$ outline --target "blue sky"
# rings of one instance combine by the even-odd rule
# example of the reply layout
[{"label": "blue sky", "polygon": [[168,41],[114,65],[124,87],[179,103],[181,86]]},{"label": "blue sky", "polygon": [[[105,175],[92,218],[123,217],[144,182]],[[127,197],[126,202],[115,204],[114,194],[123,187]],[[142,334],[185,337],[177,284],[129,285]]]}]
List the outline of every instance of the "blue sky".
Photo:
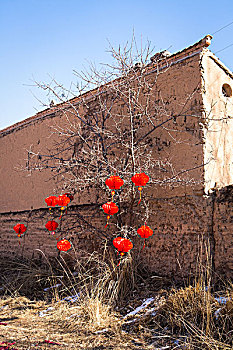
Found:
[{"label": "blue sky", "polygon": [[[79,70],[87,65],[87,61],[91,61],[97,64],[110,61],[110,57],[107,52],[108,46],[108,40],[115,46],[124,43],[131,38],[133,30],[137,39],[150,40],[156,51],[169,48],[172,53],[177,51],[196,42],[207,34],[211,34],[233,21],[233,1],[199,0],[194,1],[168,0],[114,0],[17,0],[0,0],[0,43],[1,47],[0,62],[0,102],[0,129],[31,116],[43,108],[35,97],[42,98],[40,91],[32,86],[34,81],[49,81],[51,76],[55,78],[61,83],[67,86],[74,80],[73,70]],[[210,48],[214,53],[233,43],[233,24],[214,35]],[[215,54],[233,71],[233,44],[232,46]]]}]

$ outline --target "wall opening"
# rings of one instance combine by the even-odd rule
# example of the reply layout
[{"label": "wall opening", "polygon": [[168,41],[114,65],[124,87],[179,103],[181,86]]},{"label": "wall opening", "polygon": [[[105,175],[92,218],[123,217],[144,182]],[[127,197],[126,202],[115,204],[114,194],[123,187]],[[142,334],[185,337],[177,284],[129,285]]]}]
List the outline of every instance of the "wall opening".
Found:
[{"label": "wall opening", "polygon": [[232,95],[232,89],[230,85],[228,84],[223,84],[222,87],[222,94],[226,97],[231,97]]}]

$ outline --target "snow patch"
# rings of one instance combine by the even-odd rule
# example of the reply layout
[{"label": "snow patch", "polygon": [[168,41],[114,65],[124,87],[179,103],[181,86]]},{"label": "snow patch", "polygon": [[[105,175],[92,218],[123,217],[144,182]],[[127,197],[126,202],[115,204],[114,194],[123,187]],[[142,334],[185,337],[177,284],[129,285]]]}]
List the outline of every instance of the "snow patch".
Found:
[{"label": "snow patch", "polygon": [[54,307],[48,307],[47,309],[39,312],[39,317],[43,317],[46,316],[47,312],[54,309]]},{"label": "snow patch", "polygon": [[56,284],[56,285],[49,287],[45,288],[44,291],[47,291],[53,288],[56,288],[62,285],[60,284]]},{"label": "snow patch", "polygon": [[226,304],[226,302],[230,300],[230,298],[224,297],[216,297],[215,300],[221,304]]},{"label": "snow patch", "polygon": [[154,300],[153,296],[152,298],[149,298],[144,301],[142,305],[136,308],[136,309],[129,313],[124,316],[123,319],[127,318],[131,316],[133,316],[138,313],[145,308],[152,302],[154,301]]},{"label": "snow patch", "polygon": [[214,315],[216,319],[217,320],[219,316],[219,314],[221,310],[221,308],[219,308],[219,309],[215,311]]},{"label": "snow patch", "polygon": [[60,300],[62,301],[66,301],[74,303],[75,302],[79,299],[80,295],[80,293],[77,294],[63,298],[63,299]]}]

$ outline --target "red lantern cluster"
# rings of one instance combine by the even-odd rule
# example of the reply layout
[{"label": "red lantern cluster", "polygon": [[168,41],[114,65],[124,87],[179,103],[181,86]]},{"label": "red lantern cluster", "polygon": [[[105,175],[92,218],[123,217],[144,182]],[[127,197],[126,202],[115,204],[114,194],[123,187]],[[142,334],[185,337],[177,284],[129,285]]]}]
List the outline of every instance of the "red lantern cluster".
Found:
[{"label": "red lantern cluster", "polygon": [[144,239],[144,243],[143,248],[144,250],[145,244],[145,239],[146,239],[152,236],[153,234],[153,230],[148,226],[146,226],[146,224],[142,226],[137,230],[138,235],[142,238]]},{"label": "red lantern cluster", "polygon": [[[115,194],[115,191],[120,189],[124,185],[124,180],[118,176],[114,175],[109,177],[105,182],[106,186],[111,190],[112,200],[102,205],[102,209],[107,216],[107,222],[105,228],[108,226],[109,220],[112,215],[116,214],[119,210],[118,206],[113,202],[113,198]],[[45,201],[50,210],[52,207],[59,206],[61,207],[61,214],[60,219],[62,215],[62,212],[74,198],[72,194],[67,193],[57,196],[50,196],[45,199]],[[120,237],[116,237],[113,241],[113,246],[117,249],[118,253],[122,256],[133,248],[133,243],[128,239]],[[131,179],[133,183],[137,186],[140,194],[140,198],[138,204],[141,202],[141,194],[143,187],[147,184],[149,180],[149,176],[144,173],[136,173]],[[145,224],[137,230],[138,235],[144,240],[144,244],[143,249],[145,246],[145,240],[153,235],[153,231],[150,227]],[[67,252],[72,248],[72,244],[66,239],[64,238],[60,240],[57,239],[57,248],[61,251]],[[46,229],[54,235],[55,231],[58,227],[58,223],[53,220],[49,220],[45,225]],[[24,224],[18,224],[13,227],[19,238],[20,238],[27,229]]]},{"label": "red lantern cluster", "polygon": [[[113,201],[113,197],[115,194],[115,190],[117,190],[121,188],[122,185],[123,187],[124,181],[120,177],[116,175],[113,175],[106,179],[105,183],[109,188],[111,190],[112,197],[112,201],[110,202],[105,203],[102,207],[104,211],[107,215],[107,223],[105,227],[107,227],[111,215],[113,215],[118,212],[119,208],[117,206]],[[140,198],[138,204],[141,202],[141,193],[143,186],[145,186],[149,180],[149,176],[144,173],[136,173],[131,179],[133,183],[137,186],[140,194]]]},{"label": "red lantern cluster", "polygon": [[[65,210],[70,202],[74,199],[73,195],[69,193],[65,193],[65,194],[57,196],[50,196],[46,198],[45,197],[45,201],[50,210],[51,210],[52,207],[59,206],[61,207],[61,215],[59,219],[60,219],[62,215],[62,211]],[[72,247],[70,242],[68,240],[64,239],[56,243],[59,250],[68,251]],[[46,229],[54,235],[55,235],[55,231],[58,227],[58,223],[57,222],[53,220],[49,220],[45,225]],[[13,228],[19,238],[24,234],[27,229],[25,225],[20,223],[16,225]],[[56,238],[55,236],[56,240],[59,240]]]},{"label": "red lantern cluster", "polygon": [[45,201],[50,211],[51,209],[51,207],[60,206],[61,208],[61,214],[59,220],[62,216],[62,213],[68,205],[74,198],[71,194],[67,193],[66,194],[57,196],[50,196],[45,199]]},{"label": "red lantern cluster", "polygon": [[118,254],[119,252],[122,257],[125,253],[126,253],[130,251],[133,247],[133,243],[128,239],[127,239],[120,237],[115,237],[117,238],[113,239],[113,243],[114,247],[118,250]]},{"label": "red lantern cluster", "polygon": [[105,225],[105,229],[108,225],[108,224],[110,217],[118,212],[119,210],[118,206],[113,202],[108,202],[104,204],[103,203],[102,207],[105,213],[106,215],[107,213],[107,224]]},{"label": "red lantern cluster", "polygon": [[[50,196],[45,199],[45,201],[48,207],[55,207],[56,205],[59,206],[63,207],[67,206],[70,202],[72,200],[73,200],[73,196],[72,195],[68,194],[63,194],[65,195],[60,195],[56,197],[57,196]],[[71,200],[70,195],[72,198]]]},{"label": "red lantern cluster", "polygon": [[134,183],[136,187],[137,185],[140,194],[140,198],[138,204],[141,202],[141,192],[143,188],[143,186],[144,186],[148,183],[149,179],[149,176],[144,173],[136,173],[131,179],[133,183]]},{"label": "red lantern cluster", "polygon": [[[61,219],[63,212],[67,207],[70,202],[74,199],[73,195],[69,193],[65,193],[65,194],[57,196],[50,196],[45,199],[45,201],[51,211],[51,207],[53,207],[57,206],[61,207],[61,214],[59,218],[60,219]],[[57,248],[61,251],[67,251],[71,249],[72,247],[71,243],[66,239],[61,239],[63,240],[58,241],[59,240],[55,237],[57,241]],[[58,227],[58,223],[55,220],[51,220],[47,222],[45,226],[47,230],[51,232],[52,235],[55,235],[55,231]]]},{"label": "red lantern cluster", "polygon": [[58,250],[66,252],[70,250],[72,247],[71,243],[66,239],[63,239],[57,242],[57,248]]},{"label": "red lantern cluster", "polygon": [[114,194],[115,196],[115,190],[121,189],[120,188],[124,183],[123,178],[122,180],[119,176],[113,175],[115,176],[110,176],[110,178],[108,178],[105,182],[105,183],[109,188],[109,189],[113,190],[111,191],[112,197],[112,201],[113,199]]}]

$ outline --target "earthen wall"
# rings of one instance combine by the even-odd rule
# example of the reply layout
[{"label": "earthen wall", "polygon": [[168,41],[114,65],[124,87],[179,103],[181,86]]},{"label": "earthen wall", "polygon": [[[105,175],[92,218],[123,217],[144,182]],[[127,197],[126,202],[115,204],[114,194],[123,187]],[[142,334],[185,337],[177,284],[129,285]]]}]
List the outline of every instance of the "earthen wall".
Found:
[{"label": "earthen wall", "polygon": [[[158,124],[173,116],[175,117],[162,127],[155,130],[148,139],[148,151],[153,150],[155,159],[162,160],[166,159],[172,163],[174,173],[178,173],[189,169],[185,176],[195,180],[195,184],[187,187],[170,188],[168,193],[167,188],[157,187],[153,193],[154,197],[167,197],[193,193],[193,190],[203,190],[203,154],[202,133],[199,126],[199,119],[201,118],[202,100],[200,89],[201,78],[199,65],[200,61],[200,51],[194,54],[190,51],[191,56],[181,61],[175,62],[161,71],[158,77],[156,69],[148,74],[147,80],[157,79],[154,102],[164,113],[162,118],[158,120]],[[54,113],[46,115],[40,118],[30,119],[28,123],[14,127],[1,133],[0,138],[1,157],[0,161],[1,193],[0,212],[20,211],[34,209],[45,208],[44,198],[52,194],[60,194],[59,179],[52,176],[57,174],[55,168],[53,173],[49,170],[27,172],[28,157],[27,150],[34,151],[33,162],[37,159],[38,155],[48,154],[50,149],[55,149],[63,140],[56,135],[58,130],[74,129],[74,125],[78,123],[78,118],[69,113],[64,113],[60,110]],[[95,194],[82,193],[75,196],[75,204],[89,204],[97,202]]]},{"label": "earthen wall", "polygon": [[204,146],[203,150],[205,167],[204,171],[205,183],[205,190],[206,194],[211,188],[221,188],[229,185],[233,183],[233,154],[232,150],[233,138],[233,96],[225,96],[222,85],[227,84],[233,89],[233,75],[208,49],[203,55],[201,60],[202,74],[202,92],[204,109],[203,112],[203,142]]},{"label": "earthen wall", "polygon": [[[200,261],[205,265],[206,259],[205,251],[210,245],[210,251],[213,267],[217,275],[225,275],[231,279],[233,270],[233,247],[232,232],[233,226],[232,185],[214,193],[210,197],[191,196],[155,199],[152,204],[154,215],[149,224],[154,229],[154,234],[146,243],[146,247],[142,250],[143,243],[139,236],[134,236],[132,239],[135,245],[134,252],[141,257],[141,263],[150,273],[160,276],[170,276],[176,279],[187,278],[196,272]],[[18,257],[29,258],[56,257],[59,253],[56,247],[56,239],[45,229],[44,225],[51,216],[47,208],[29,211],[2,214],[0,218],[0,225],[2,229],[0,252],[1,256],[13,258]],[[107,241],[108,249],[114,250],[109,238],[114,236],[114,218],[107,231],[104,227],[106,218],[99,206],[91,205],[89,206],[70,206],[68,214],[63,218],[62,231],[58,233],[60,237],[65,236],[73,242],[73,249],[70,254],[77,257],[87,252],[91,253],[100,250]],[[12,228],[15,223],[20,221],[28,225],[27,232],[20,242]],[[70,253],[62,253],[65,255]]]}]

